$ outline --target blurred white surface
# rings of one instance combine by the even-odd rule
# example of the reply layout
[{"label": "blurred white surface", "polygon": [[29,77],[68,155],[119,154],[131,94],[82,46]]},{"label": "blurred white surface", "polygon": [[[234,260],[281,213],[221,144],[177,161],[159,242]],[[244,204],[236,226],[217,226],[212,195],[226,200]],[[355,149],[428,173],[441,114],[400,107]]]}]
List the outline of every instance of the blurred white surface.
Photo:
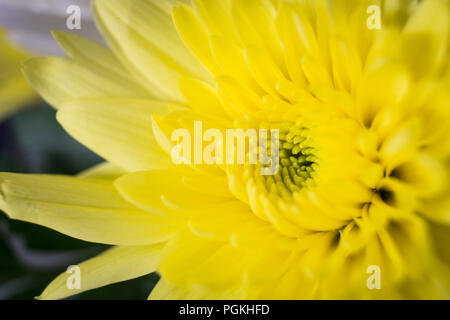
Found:
[{"label": "blurred white surface", "polygon": [[[0,0],[0,27],[7,30],[10,38],[13,42],[34,54],[41,55],[61,55],[62,52],[50,33],[51,30],[61,30],[73,32],[99,42],[103,42],[101,37],[97,30],[93,20],[90,8],[90,0]],[[69,6],[76,5],[81,9],[81,30],[68,30],[66,23],[71,14],[66,12]]]}]

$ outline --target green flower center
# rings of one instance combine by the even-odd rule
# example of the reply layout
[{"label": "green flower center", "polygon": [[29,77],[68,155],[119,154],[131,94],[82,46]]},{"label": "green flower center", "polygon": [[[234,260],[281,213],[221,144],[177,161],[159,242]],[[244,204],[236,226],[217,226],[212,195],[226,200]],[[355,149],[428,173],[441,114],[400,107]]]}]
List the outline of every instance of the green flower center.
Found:
[{"label": "green flower center", "polygon": [[296,125],[292,125],[287,129],[280,129],[279,140],[279,169],[275,175],[271,176],[266,176],[266,187],[271,192],[275,186],[281,194],[291,194],[298,191],[312,183],[314,178],[317,173],[318,165],[318,159],[317,150],[313,145],[310,136],[310,129]]}]

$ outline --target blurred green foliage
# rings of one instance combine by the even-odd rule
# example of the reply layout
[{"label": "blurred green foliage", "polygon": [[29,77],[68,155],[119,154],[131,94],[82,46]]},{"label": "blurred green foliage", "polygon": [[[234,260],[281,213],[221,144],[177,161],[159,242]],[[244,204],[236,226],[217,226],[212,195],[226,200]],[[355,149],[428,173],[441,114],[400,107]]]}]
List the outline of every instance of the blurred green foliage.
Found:
[{"label": "blurred green foliage", "polygon": [[[65,271],[69,265],[76,264],[105,250],[107,246],[90,243],[71,238],[49,229],[23,222],[10,220],[0,210],[0,299],[32,299],[40,294],[47,284],[60,273]],[[27,173],[76,174],[102,161],[99,157],[70,137],[57,122],[55,116],[55,111],[47,105],[40,103],[18,113],[6,121],[0,124],[0,171]],[[145,299],[158,279],[157,275],[149,275],[141,278],[112,285],[87,292],[70,299]]]}]

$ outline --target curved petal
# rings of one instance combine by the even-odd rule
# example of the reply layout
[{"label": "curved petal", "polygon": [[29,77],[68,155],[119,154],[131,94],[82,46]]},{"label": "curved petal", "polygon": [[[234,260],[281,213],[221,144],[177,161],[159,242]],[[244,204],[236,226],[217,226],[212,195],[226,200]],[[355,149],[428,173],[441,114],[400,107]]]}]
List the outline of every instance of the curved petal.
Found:
[{"label": "curved petal", "polygon": [[57,115],[57,119],[72,136],[92,150],[111,162],[131,171],[166,168],[171,166],[170,158],[159,146],[154,137],[152,130],[152,114],[163,114],[169,111],[171,107],[169,104],[148,100],[114,99],[95,99],[91,100],[77,100],[63,104]]},{"label": "curved petal", "polygon": [[85,65],[73,60],[59,57],[45,57],[41,58],[33,58],[25,62],[23,66],[23,71],[28,81],[31,85],[48,103],[57,108],[63,103],[75,99],[92,98],[120,97],[125,98],[151,98],[150,94],[141,90],[137,87],[133,86],[133,82],[127,82],[122,79],[113,77],[96,67],[92,67]]},{"label": "curved petal", "polygon": [[156,88],[159,93],[159,97],[179,102],[185,102],[179,90],[178,79],[182,76],[189,76],[205,80],[212,80],[205,70],[193,56],[186,49],[177,35],[167,7],[169,3],[157,0],[94,0],[93,8],[97,23],[108,42],[116,53],[128,67],[141,77],[146,80],[150,87]]},{"label": "curved petal", "polygon": [[439,70],[440,66],[445,65],[448,55],[449,31],[449,20],[450,4],[444,0],[434,0],[432,1],[422,1],[407,22],[403,31],[404,36],[401,48],[401,55],[400,59],[407,65],[417,79],[428,76]]},{"label": "curved petal", "polygon": [[73,270],[73,275],[69,271],[61,274],[49,284],[43,292],[37,299],[48,300],[60,299],[93,289],[115,283],[143,276],[155,271],[158,263],[162,245],[150,245],[148,246],[121,246],[112,248],[93,258],[79,264],[80,289],[74,288],[70,290],[68,284],[77,271]]},{"label": "curved petal", "polygon": [[0,208],[7,213],[10,218],[30,222],[48,227],[78,239],[100,243],[119,245],[138,245],[155,243],[167,240],[178,229],[173,220],[154,215],[137,209],[123,199],[115,190],[110,182],[97,179],[82,179],[63,176],[31,175],[0,173]]},{"label": "curved petal", "polygon": [[[187,168],[174,167],[172,169],[136,172],[125,175],[116,180],[114,184],[121,194],[129,201],[137,206],[149,211],[164,214],[176,212],[181,216],[186,216],[200,214],[204,214],[210,209],[215,208],[219,205],[226,203],[236,202],[228,189],[226,179],[216,178],[212,176],[199,174]],[[195,186],[194,182],[198,182],[198,179],[203,179],[203,187],[199,188]],[[235,205],[235,210],[239,209],[239,205]],[[246,206],[242,203],[241,208]]]},{"label": "curved petal", "polygon": [[126,68],[122,65],[120,61],[113,53],[110,49],[93,41],[87,39],[70,32],[54,31],[52,33],[57,42],[68,56],[76,62],[82,64],[90,69],[94,69],[103,75],[107,78],[116,79],[121,81],[123,86],[128,90],[135,91],[136,96],[150,96],[146,89],[139,83],[136,80]]},{"label": "curved petal", "polygon": [[213,292],[200,288],[189,288],[189,289],[178,287],[174,285],[165,279],[163,277],[157,284],[152,291],[148,299],[151,300],[218,300],[233,299],[233,300],[245,298],[245,292],[241,289],[235,289],[224,291]]},{"label": "curved petal", "polygon": [[78,174],[78,177],[82,178],[103,179],[107,180],[112,181],[127,173],[127,171],[115,165],[108,162],[105,162],[94,166]]},{"label": "curved petal", "polygon": [[0,54],[0,120],[1,120],[11,114],[12,112],[37,98],[37,96],[29,86],[20,71],[20,65],[24,60],[28,59],[28,55],[10,44],[6,35],[1,28],[0,31],[0,45],[1,47]]}]

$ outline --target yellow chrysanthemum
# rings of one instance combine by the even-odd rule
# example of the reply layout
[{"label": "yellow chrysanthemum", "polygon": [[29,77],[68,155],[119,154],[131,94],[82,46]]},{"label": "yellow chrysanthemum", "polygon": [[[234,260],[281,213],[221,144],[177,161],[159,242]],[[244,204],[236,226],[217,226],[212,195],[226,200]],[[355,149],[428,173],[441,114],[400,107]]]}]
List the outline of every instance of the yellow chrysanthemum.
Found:
[{"label": "yellow chrysanthemum", "polygon": [[25,105],[33,100],[36,96],[32,89],[28,85],[20,70],[21,62],[22,62],[30,57],[28,55],[15,47],[9,42],[4,31],[0,30],[0,121],[18,108]]},{"label": "yellow chrysanthemum", "polygon": [[[74,35],[58,32],[54,35],[70,58],[39,58],[28,61],[24,70],[36,90],[58,110],[58,120],[71,135],[109,161],[77,177],[0,174],[0,207],[12,218],[37,223],[83,240],[116,245],[99,256],[81,263],[81,290],[70,290],[66,288],[67,272],[59,276],[43,291],[42,299],[62,298],[83,291],[157,271],[162,278],[149,297],[155,299],[249,298],[256,299],[355,298],[450,298],[450,207],[449,2],[445,0],[406,1],[300,0],[194,0],[190,3],[154,0],[95,0],[93,6],[97,23],[112,50]],[[278,129],[280,133],[280,170],[274,176],[261,176],[258,165],[174,165],[170,158],[172,131],[181,127],[192,131],[195,120],[202,120],[204,128],[249,128]],[[373,4],[382,10],[381,29],[367,28],[368,9]],[[370,290],[367,285],[368,271],[373,265],[380,269],[381,289]]]}]

